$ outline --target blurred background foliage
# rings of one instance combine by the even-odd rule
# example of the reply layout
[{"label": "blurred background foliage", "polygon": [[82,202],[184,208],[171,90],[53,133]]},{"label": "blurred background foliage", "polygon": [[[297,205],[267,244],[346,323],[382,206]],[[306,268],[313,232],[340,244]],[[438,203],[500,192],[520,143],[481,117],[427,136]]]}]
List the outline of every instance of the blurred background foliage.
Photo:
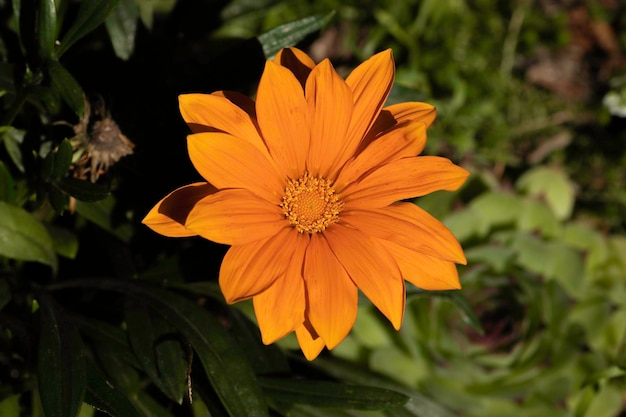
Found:
[{"label": "blurred background foliage", "polygon": [[[1,417],[269,416],[520,416],[625,417],[626,413],[626,4],[617,0],[320,0],[88,0],[0,0],[0,409]],[[249,303],[226,307],[215,281],[225,247],[198,239],[168,240],[149,231],[138,222],[171,189],[198,179],[185,154],[186,127],[177,112],[177,94],[230,89],[253,95],[265,59],[291,44],[306,49],[317,61],[329,56],[342,75],[377,51],[393,47],[398,76],[388,102],[425,101],[438,105],[438,118],[430,131],[426,153],[446,155],[472,171],[470,181],[458,193],[435,193],[415,201],[453,229],[466,251],[469,265],[461,269],[463,290],[431,293],[410,287],[404,326],[398,333],[363,299],[355,329],[342,345],[311,363],[304,360],[290,336],[273,346],[262,346]]]}]

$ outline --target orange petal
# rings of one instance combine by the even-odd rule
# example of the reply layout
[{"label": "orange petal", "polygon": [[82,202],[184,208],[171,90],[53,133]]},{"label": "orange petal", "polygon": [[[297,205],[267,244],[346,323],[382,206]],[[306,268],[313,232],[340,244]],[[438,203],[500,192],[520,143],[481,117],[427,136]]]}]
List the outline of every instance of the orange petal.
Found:
[{"label": "orange petal", "polygon": [[186,227],[203,237],[218,243],[233,245],[239,245],[266,238],[274,235],[285,226],[286,220],[281,208],[277,205],[273,205],[244,189],[226,189],[221,190],[198,201],[190,212],[185,224]]},{"label": "orange petal", "polygon": [[232,246],[225,255],[220,268],[219,283],[227,303],[234,303],[255,296],[268,289],[276,279],[286,273],[290,260],[293,256],[298,234],[290,227],[286,227],[274,236],[242,245]]},{"label": "orange petal", "polygon": [[324,341],[329,350],[336,347],[349,333],[356,319],[358,302],[358,293],[357,288],[331,250],[326,240],[318,234],[313,234],[306,252],[304,267],[304,277],[306,285],[308,304],[308,317],[315,330]]},{"label": "orange petal", "polygon": [[405,102],[388,106],[383,109],[357,150],[357,154],[367,147],[377,136],[403,123],[407,123],[411,122],[422,123],[428,128],[434,121],[436,117],[436,108],[430,104],[419,102]]},{"label": "orange petal", "polygon": [[278,52],[273,61],[278,64],[291,70],[294,75],[304,88],[307,79],[311,71],[315,66],[314,61],[305,53],[299,49],[292,47],[282,49]]},{"label": "orange petal", "polygon": [[158,233],[170,237],[184,237],[197,235],[197,233],[185,227],[184,225],[190,212],[198,201],[207,196],[217,192],[216,188],[210,184],[204,182],[200,183],[196,183],[181,187],[169,194],[155,205],[141,222]]},{"label": "orange petal", "polygon": [[364,174],[371,170],[391,161],[410,156],[414,156],[420,153],[424,147],[426,142],[426,126],[420,122],[404,123],[380,136],[375,140],[362,152],[355,158],[348,161],[341,171],[335,183],[336,190],[340,192],[347,185],[355,181]]},{"label": "orange petal", "polygon": [[244,188],[261,197],[273,203],[279,204],[284,190],[284,182],[270,161],[255,147],[245,140],[225,133],[215,132],[207,132],[188,135],[188,149],[190,158],[197,171],[209,182],[219,189],[228,188]]},{"label": "orange petal", "polygon": [[454,263],[420,253],[386,240],[380,239],[379,241],[389,252],[394,257],[400,268],[403,278],[420,288],[427,290],[448,290],[461,288],[457,269]]},{"label": "orange petal", "polygon": [[212,131],[222,131],[246,140],[255,146],[263,153],[267,155],[267,149],[256,127],[254,117],[230,100],[245,101],[250,101],[247,107],[255,105],[252,100],[238,93],[219,92],[211,94],[185,94],[179,96],[179,106],[183,119],[187,122],[194,133]]},{"label": "orange petal", "polygon": [[443,224],[413,203],[398,203],[388,207],[364,210],[346,210],[341,213],[341,220],[369,235],[390,241],[399,245],[420,253],[447,261],[465,264],[466,260],[460,245],[454,236]]},{"label": "orange petal", "polygon": [[353,91],[354,103],[354,109],[351,123],[345,145],[348,150],[348,155],[353,155],[359,144],[377,118],[390,92],[395,74],[395,69],[391,49],[388,49],[373,56],[354,69],[345,81]]},{"label": "orange petal", "polygon": [[405,303],[405,287],[398,265],[384,247],[361,231],[340,224],[336,224],[325,230],[324,234],[334,255],[338,258],[352,280],[358,287],[389,320],[396,329],[400,328],[403,318]]},{"label": "orange petal", "polygon": [[261,331],[263,343],[270,344],[283,337],[297,328],[304,322],[304,315],[306,303],[304,284],[302,273],[302,267],[304,263],[304,256],[309,239],[308,235],[299,234],[296,240],[296,246],[293,250],[293,255],[290,260],[285,275],[278,278],[270,287],[253,298],[255,314]]},{"label": "orange petal", "polygon": [[315,335],[314,331],[309,329],[310,325],[307,326],[307,322],[296,329],[296,333],[297,339],[303,353],[307,360],[311,361],[315,359],[321,352],[325,345],[324,340],[316,334]]},{"label": "orange petal", "polygon": [[341,77],[336,72],[327,58],[314,68],[307,81],[305,90],[311,116],[311,133],[307,164],[307,171],[313,175],[333,178],[335,173],[330,173],[331,168],[339,163],[343,164],[349,156],[344,154],[347,150],[344,144],[344,140],[351,119],[353,103],[352,92]]},{"label": "orange petal", "polygon": [[309,145],[309,134],[310,134],[307,105],[302,87],[291,71],[271,61],[267,61],[257,90],[256,108],[258,121],[263,137],[271,155],[285,173],[291,178],[298,178],[304,173],[306,157]]},{"label": "orange petal", "polygon": [[454,164],[449,159],[433,156],[423,156],[419,157],[405,158],[388,163],[367,174],[362,180],[349,184],[342,192],[346,206],[357,208],[383,207],[404,199],[422,196],[438,190],[444,190],[453,191],[458,189],[465,181],[469,175],[468,171]]}]

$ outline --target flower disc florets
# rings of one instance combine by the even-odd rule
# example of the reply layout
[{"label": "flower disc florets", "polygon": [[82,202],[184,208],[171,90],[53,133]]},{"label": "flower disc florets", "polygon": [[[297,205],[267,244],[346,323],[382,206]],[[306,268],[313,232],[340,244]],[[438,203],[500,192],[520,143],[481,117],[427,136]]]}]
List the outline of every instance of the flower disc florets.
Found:
[{"label": "flower disc florets", "polygon": [[292,225],[301,233],[316,233],[325,230],[329,225],[338,221],[343,204],[333,186],[333,181],[325,178],[310,176],[307,171],[303,176],[297,179],[290,179],[287,184],[281,205],[285,215]]}]

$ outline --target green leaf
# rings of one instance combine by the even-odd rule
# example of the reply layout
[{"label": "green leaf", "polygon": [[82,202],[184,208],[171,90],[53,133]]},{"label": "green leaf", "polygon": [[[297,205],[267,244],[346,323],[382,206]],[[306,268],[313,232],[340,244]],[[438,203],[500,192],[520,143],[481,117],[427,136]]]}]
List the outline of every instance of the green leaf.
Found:
[{"label": "green leaf", "polygon": [[71,144],[68,139],[64,139],[54,151],[53,150],[54,160],[51,175],[51,179],[54,181],[58,181],[66,175],[72,163],[73,153],[73,149]]},{"label": "green leaf", "polygon": [[81,2],[77,17],[68,31],[62,39],[57,49],[57,57],[61,57],[63,53],[77,41],[102,24],[108,15],[118,4],[120,0],[91,0]]},{"label": "green leaf", "polygon": [[94,202],[88,202],[76,201],[75,210],[79,214],[108,232],[117,237],[124,242],[128,242],[132,236],[133,230],[129,227],[114,227],[111,218],[113,209],[115,205],[115,198],[110,194],[107,198]]},{"label": "green leaf", "polygon": [[38,52],[41,59],[47,60],[53,57],[55,48],[57,21],[55,0],[39,0],[39,3],[37,11],[37,31],[39,51]]},{"label": "green leaf", "polygon": [[586,417],[613,417],[618,415],[624,409],[622,408],[623,402],[623,389],[608,384],[601,387],[589,404],[589,407],[584,415]]},{"label": "green leaf", "polygon": [[51,238],[42,223],[29,213],[22,209],[0,201],[0,255],[14,259],[39,262],[51,266],[56,273],[57,259],[54,250]]},{"label": "green leaf", "polygon": [[4,162],[0,161],[0,200],[9,203],[14,203],[15,201],[14,183],[11,175]]},{"label": "green leaf", "polygon": [[48,71],[53,89],[58,93],[79,118],[82,117],[84,110],[84,94],[82,88],[71,74],[57,61],[52,60],[48,62]]},{"label": "green leaf", "polygon": [[49,224],[46,224],[46,228],[52,240],[54,249],[58,255],[71,259],[75,258],[78,251],[79,243],[76,235],[68,229]]},{"label": "green leaf", "polygon": [[260,384],[268,395],[280,402],[294,404],[298,403],[313,405],[319,407],[371,410],[378,410],[405,404],[408,400],[407,396],[391,390],[375,387],[355,385],[324,381],[272,378],[261,378]]},{"label": "green leaf", "polygon": [[78,332],[67,320],[52,299],[45,294],[40,299],[41,312],[39,349],[38,356],[38,372],[39,390],[43,408],[47,417],[75,417],[78,413],[84,397],[86,387],[85,360],[83,347]]},{"label": "green leaf", "polygon": [[281,25],[257,37],[263,48],[264,54],[267,59],[272,58],[280,49],[294,45],[308,35],[323,28],[333,17],[335,13],[334,11],[330,13],[311,16]]},{"label": "green leaf", "polygon": [[20,400],[21,394],[16,394],[18,395],[13,395],[3,399],[0,403],[0,415],[4,417],[20,417],[20,406],[19,402]]},{"label": "green leaf", "polygon": [[118,357],[128,366],[135,368],[141,368],[141,367],[132,351],[128,341],[127,333],[120,328],[101,321],[73,316],[73,321],[78,327],[86,339],[96,346],[101,346],[107,351],[111,352]]},{"label": "green leaf", "polygon": [[504,273],[514,254],[511,248],[502,245],[488,244],[486,245],[476,246],[464,251],[469,264],[474,265],[478,263],[484,263],[491,267],[495,273]]},{"label": "green leaf", "polygon": [[520,177],[516,184],[517,188],[525,191],[532,196],[543,198],[548,206],[559,220],[564,220],[570,217],[574,206],[575,198],[575,190],[574,185],[561,169],[546,167],[538,167],[528,171]]},{"label": "green leaf", "polygon": [[106,27],[115,52],[118,57],[124,60],[129,59],[134,49],[136,29],[139,16],[138,8],[135,0],[121,0],[119,6],[112,10],[106,20]]},{"label": "green leaf", "polygon": [[[409,400],[404,406],[388,410],[391,415],[406,415],[405,411],[416,417],[455,417],[456,414],[419,392],[407,388],[398,383],[378,374],[373,373],[353,363],[347,362],[330,357],[322,357],[317,359],[312,365],[319,368],[328,374],[339,380],[357,384],[384,388],[398,392],[407,396]],[[402,414],[393,412],[396,410],[401,410]]]},{"label": "green leaf", "polygon": [[136,356],[142,367],[158,388],[174,402],[182,404],[183,397],[187,390],[186,381],[187,364],[185,360],[185,353],[179,341],[170,337],[176,332],[172,327],[166,325],[160,317],[151,312],[143,301],[136,299],[128,299],[126,303],[125,314],[129,339]]},{"label": "green leaf", "polygon": [[488,192],[482,194],[473,200],[469,205],[470,209],[480,217],[481,221],[481,230],[485,233],[495,227],[513,224],[519,216],[521,208],[521,199],[517,196],[513,194],[504,192]]},{"label": "green leaf", "polygon": [[108,381],[104,375],[92,362],[88,363],[86,375],[87,387],[85,397],[85,402],[97,409],[106,413],[113,417],[139,417],[137,410],[125,395]]},{"label": "green leaf", "polygon": [[62,214],[69,205],[69,196],[64,192],[58,188],[54,185],[50,185],[47,191],[48,200],[53,209],[58,213]]},{"label": "green leaf", "polygon": [[458,309],[460,311],[462,320],[470,326],[474,330],[480,334],[485,334],[481,323],[476,315],[470,303],[460,291],[454,290],[450,291],[444,291],[436,292],[433,294],[448,298]]},{"label": "green leaf", "polygon": [[110,192],[104,187],[100,185],[92,183],[88,181],[74,178],[66,178],[58,183],[59,188],[79,200],[86,202],[95,202],[104,199],[110,195]]},{"label": "green leaf", "polygon": [[527,199],[522,201],[520,208],[521,210],[517,219],[517,226],[519,230],[530,232],[540,232],[543,236],[550,237],[555,237],[561,232],[561,226],[558,220],[554,214],[546,205],[539,201]]},{"label": "green leaf", "polygon": [[268,410],[254,374],[239,345],[235,342],[219,320],[195,303],[183,297],[148,284],[129,281],[98,279],[99,280],[84,279],[79,281],[64,283],[63,287],[89,287],[114,290],[129,295],[133,295],[146,302],[174,326],[193,347],[213,387],[231,417],[268,417]]},{"label": "green leaf", "polygon": [[228,317],[232,327],[232,333],[241,346],[246,346],[245,353],[256,375],[260,375],[274,373],[289,373],[289,367],[284,354],[276,344],[268,345],[263,344],[259,335],[259,328],[253,323],[240,311],[236,309],[230,309]]},{"label": "green leaf", "polygon": [[19,130],[9,126],[7,127],[0,127],[0,137],[12,161],[21,173],[24,173],[25,171],[22,159],[22,154],[20,149],[20,145],[23,141],[26,132],[23,130]]}]

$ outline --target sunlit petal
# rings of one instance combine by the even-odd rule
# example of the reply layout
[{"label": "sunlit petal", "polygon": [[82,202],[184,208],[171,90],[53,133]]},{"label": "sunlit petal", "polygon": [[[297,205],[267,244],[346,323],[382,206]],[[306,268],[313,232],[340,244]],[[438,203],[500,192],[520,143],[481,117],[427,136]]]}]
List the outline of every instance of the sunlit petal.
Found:
[{"label": "sunlit petal", "polygon": [[419,122],[404,123],[382,135],[375,140],[362,152],[347,163],[341,171],[336,181],[337,190],[340,191],[349,184],[358,180],[362,175],[379,167],[384,164],[398,159],[418,155],[422,150],[426,142],[426,128],[424,124]]},{"label": "sunlit petal", "polygon": [[271,344],[301,326],[304,321],[304,314],[306,305],[305,288],[302,273],[305,252],[309,241],[309,236],[300,234],[295,241],[296,245],[293,249],[293,253],[285,274],[277,279],[270,287],[253,298],[254,310],[262,335],[262,339],[265,344]]},{"label": "sunlit petal", "polygon": [[338,224],[328,229],[324,235],[328,241],[330,247],[341,263],[354,283],[390,321],[396,329],[400,328],[404,312],[405,298],[405,289],[400,270],[396,262],[381,244],[370,238],[361,231]]},{"label": "sunlit petal", "polygon": [[272,163],[255,147],[245,140],[223,133],[211,132],[188,135],[188,147],[190,159],[199,173],[209,182],[219,189],[228,188],[246,188],[258,196],[272,202],[279,203],[284,189],[284,185],[281,175],[277,172]]},{"label": "sunlit petal", "polygon": [[318,234],[313,234],[307,250],[304,265],[304,276],[306,284],[309,310],[308,315],[311,323],[317,332],[322,338],[330,350],[337,345],[346,337],[356,320],[358,300],[358,293],[357,288],[348,275],[345,269],[337,259],[331,250],[326,239]]},{"label": "sunlit petal", "polygon": [[395,73],[395,69],[391,49],[388,49],[373,56],[354,69],[345,81],[353,91],[354,103],[354,109],[351,123],[348,134],[345,140],[347,155],[353,155],[358,146],[377,118],[387,98],[392,86]]},{"label": "sunlit petal", "polygon": [[427,290],[443,290],[460,289],[461,286],[456,265],[452,262],[442,260],[436,257],[428,256],[386,240],[380,239],[379,242],[385,247],[398,263],[404,279],[410,282],[420,288]]},{"label": "sunlit petal", "polygon": [[459,243],[449,230],[439,221],[413,203],[399,203],[388,207],[364,210],[349,210],[342,214],[342,221],[353,226],[368,235],[384,239],[418,252],[447,261],[465,264],[466,262],[464,255]]},{"label": "sunlit petal", "polygon": [[245,189],[225,189],[203,198],[196,203],[190,213],[185,223],[185,227],[203,237],[219,243],[231,245],[239,245],[266,238],[274,235],[287,224],[283,213],[279,206],[271,204]]},{"label": "sunlit petal", "polygon": [[169,194],[155,205],[141,222],[156,232],[163,235],[171,237],[185,237],[199,234],[185,227],[186,220],[189,214],[197,202],[209,195],[213,194],[217,191],[215,187],[210,184],[202,182],[203,183],[196,183],[181,187]]},{"label": "sunlit petal", "polygon": [[309,77],[306,84],[306,96],[311,116],[311,134],[309,150],[307,157],[307,169],[310,174],[333,178],[335,173],[331,169],[344,163],[347,158],[346,151],[343,140],[346,135],[351,118],[353,105],[352,100],[352,92],[341,77],[336,73],[329,60],[325,60],[314,68]]},{"label": "sunlit petal", "polygon": [[287,226],[274,236],[242,245],[232,246],[225,255],[220,269],[219,284],[227,302],[232,303],[255,296],[268,289],[276,279],[286,273],[290,260],[293,256],[296,245],[297,233]]},{"label": "sunlit petal", "polygon": [[260,81],[257,93],[256,109],[258,122],[264,139],[271,155],[285,173],[291,178],[296,178],[302,174],[305,168],[306,154],[308,150],[310,133],[309,124],[308,107],[304,94],[303,88],[290,70],[267,60],[263,75]]},{"label": "sunlit petal", "polygon": [[299,49],[293,47],[281,49],[274,58],[274,62],[289,69],[304,88],[307,79],[311,71],[315,66],[315,64],[311,58],[305,53]]},{"label": "sunlit petal", "polygon": [[405,158],[386,164],[369,173],[360,180],[346,186],[342,191],[346,206],[363,208],[370,207],[383,207],[400,200],[422,196],[440,190],[455,191],[463,184],[469,175],[468,171],[454,164],[449,159],[432,156],[420,156],[422,157]]},{"label": "sunlit petal", "polygon": [[248,101],[247,107],[254,106],[254,102],[245,96],[235,93],[218,92],[211,94],[186,94],[179,96],[179,103],[181,114],[194,133],[213,131],[222,131],[248,141],[263,153],[267,155],[267,149],[257,129],[253,114],[247,112],[231,100]]},{"label": "sunlit petal", "polygon": [[323,339],[316,334],[311,328],[310,324],[305,323],[296,329],[296,334],[298,342],[300,346],[305,357],[310,361],[314,360],[320,353],[324,347],[325,343]]}]

